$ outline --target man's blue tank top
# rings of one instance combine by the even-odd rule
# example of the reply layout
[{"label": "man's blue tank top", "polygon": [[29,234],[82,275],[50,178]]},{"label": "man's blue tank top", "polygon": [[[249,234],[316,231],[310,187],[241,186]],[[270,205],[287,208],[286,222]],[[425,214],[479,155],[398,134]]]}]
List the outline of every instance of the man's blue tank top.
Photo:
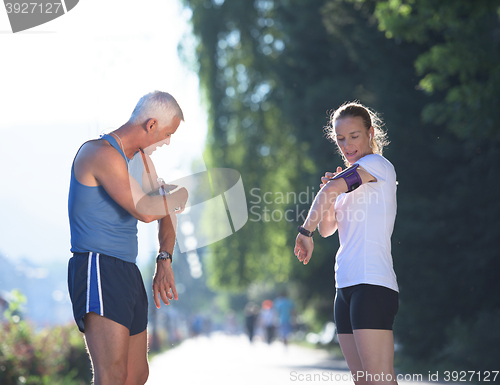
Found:
[{"label": "man's blue tank top", "polygon": [[[87,186],[80,183],[76,178],[74,172],[74,161],[71,170],[71,176],[68,205],[71,239],[71,252],[96,252],[115,257],[125,261],[135,263],[138,252],[137,227],[137,220],[111,198],[102,186]],[[99,140],[106,140],[121,154],[128,164],[129,173],[142,185],[143,164],[139,153],[136,153],[132,160],[128,159],[113,136],[105,135]]]}]

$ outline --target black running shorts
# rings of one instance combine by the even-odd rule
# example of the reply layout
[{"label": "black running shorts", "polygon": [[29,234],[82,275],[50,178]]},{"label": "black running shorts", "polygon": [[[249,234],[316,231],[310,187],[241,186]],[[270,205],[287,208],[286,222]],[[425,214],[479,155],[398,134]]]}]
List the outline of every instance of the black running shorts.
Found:
[{"label": "black running shorts", "polygon": [[367,284],[361,284],[342,288],[338,288],[335,299],[334,310],[334,316],[338,334],[352,334],[354,329],[369,329],[392,330],[394,319],[399,307],[398,292],[382,286]]},{"label": "black running shorts", "polygon": [[70,297],[73,305],[74,317],[80,331],[84,333],[84,317],[86,313],[92,312],[112,320],[128,328],[131,335],[136,335],[147,329],[148,301],[141,274],[136,264],[124,261],[117,258],[97,253],[74,253],[68,264],[68,284]]}]

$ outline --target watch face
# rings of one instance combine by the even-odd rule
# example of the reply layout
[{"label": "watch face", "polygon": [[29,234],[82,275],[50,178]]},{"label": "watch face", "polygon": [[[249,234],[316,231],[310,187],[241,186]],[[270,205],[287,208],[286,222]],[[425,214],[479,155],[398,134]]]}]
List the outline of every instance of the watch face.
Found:
[{"label": "watch face", "polygon": [[172,256],[167,252],[163,251],[158,254],[157,259],[164,260],[168,259],[172,259]]}]

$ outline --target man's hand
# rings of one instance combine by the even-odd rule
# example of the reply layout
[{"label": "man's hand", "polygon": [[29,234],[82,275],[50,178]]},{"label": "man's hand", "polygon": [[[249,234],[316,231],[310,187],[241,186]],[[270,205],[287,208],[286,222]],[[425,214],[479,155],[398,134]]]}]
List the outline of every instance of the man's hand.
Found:
[{"label": "man's hand", "polygon": [[172,194],[175,198],[175,209],[174,214],[179,214],[183,212],[186,206],[187,201],[189,196],[187,189],[183,187],[182,187],[178,189],[173,193]]},{"label": "man's hand", "polygon": [[175,283],[174,274],[172,269],[170,260],[159,260],[156,264],[156,269],[155,274],[153,280],[153,296],[156,307],[159,309],[161,306],[160,297],[166,305],[169,305],[169,300],[173,299],[178,300],[178,295],[175,287]]},{"label": "man's hand", "polygon": [[294,253],[297,257],[303,264],[307,264],[311,258],[314,246],[314,243],[312,237],[307,237],[299,233],[297,236],[294,251]]},{"label": "man's hand", "polygon": [[178,185],[168,184],[160,184],[160,187],[164,187],[162,188],[167,192],[171,193],[172,192],[179,187]]},{"label": "man's hand", "polygon": [[183,212],[185,208],[188,197],[188,192],[186,188],[171,184],[167,184],[160,178],[158,178],[158,183],[160,188],[162,188],[166,195],[171,195],[175,196],[175,202],[177,202],[174,208],[174,213],[179,214]]}]

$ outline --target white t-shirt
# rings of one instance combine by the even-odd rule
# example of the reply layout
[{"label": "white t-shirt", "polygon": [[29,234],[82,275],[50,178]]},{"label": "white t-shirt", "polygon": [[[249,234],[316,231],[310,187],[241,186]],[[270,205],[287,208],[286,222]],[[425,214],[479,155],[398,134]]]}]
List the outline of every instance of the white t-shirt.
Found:
[{"label": "white t-shirt", "polygon": [[341,288],[364,283],[382,286],[398,291],[398,287],[391,253],[391,237],[394,225],[397,205],[396,200],[396,175],[393,165],[381,155],[371,154],[365,156],[356,162],[368,172],[377,179],[377,181],[363,184],[357,189],[349,193],[344,193],[337,197],[335,204],[335,213],[338,225],[340,247],[337,253],[335,266],[336,286]]}]

